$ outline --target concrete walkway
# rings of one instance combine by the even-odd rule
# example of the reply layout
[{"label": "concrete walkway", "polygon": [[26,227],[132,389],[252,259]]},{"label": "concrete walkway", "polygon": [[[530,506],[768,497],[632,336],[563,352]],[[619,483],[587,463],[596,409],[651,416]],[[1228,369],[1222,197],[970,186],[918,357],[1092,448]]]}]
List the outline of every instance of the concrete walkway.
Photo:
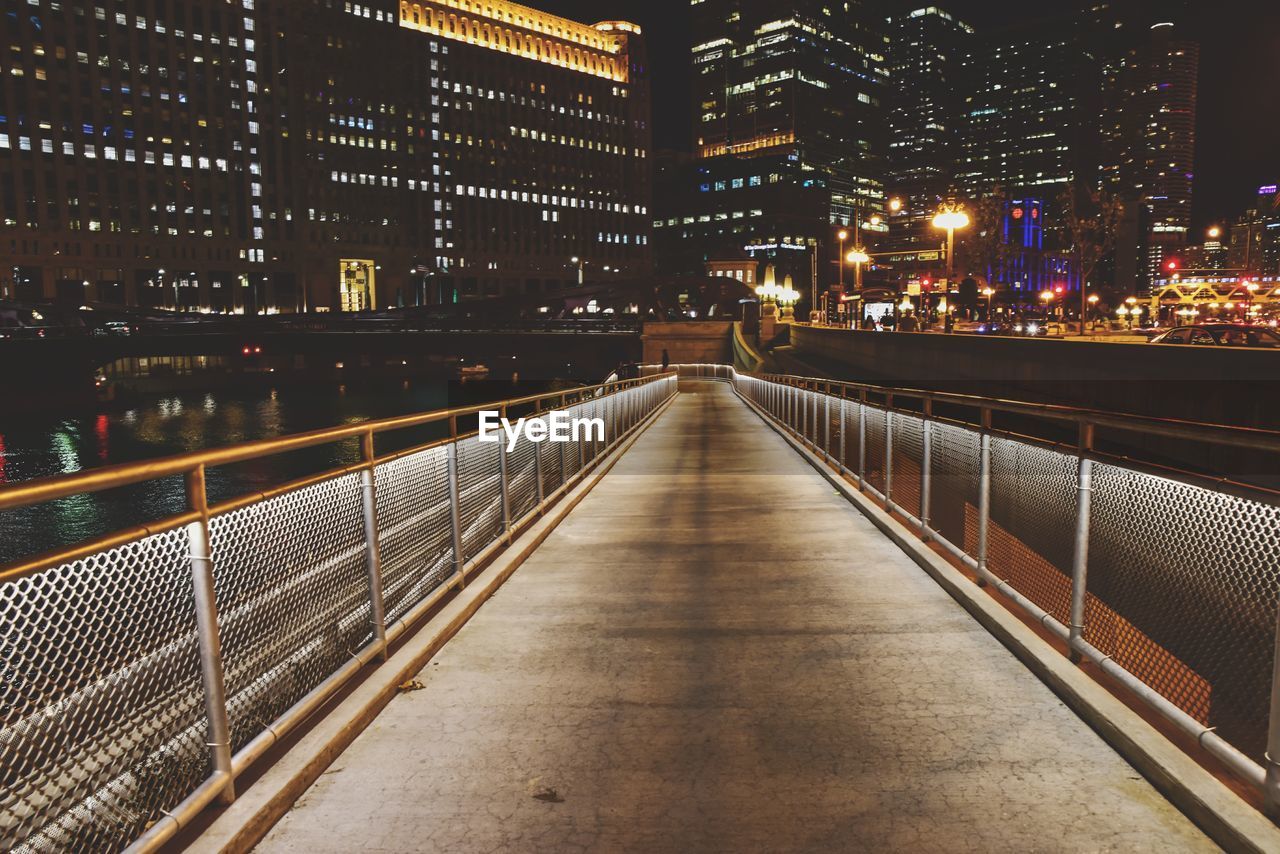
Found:
[{"label": "concrete walkway", "polygon": [[400,695],[258,847],[266,852],[435,851],[602,852],[907,851],[1212,851],[1210,842],[722,385],[690,383],[675,403],[517,573],[420,675],[426,689]]}]

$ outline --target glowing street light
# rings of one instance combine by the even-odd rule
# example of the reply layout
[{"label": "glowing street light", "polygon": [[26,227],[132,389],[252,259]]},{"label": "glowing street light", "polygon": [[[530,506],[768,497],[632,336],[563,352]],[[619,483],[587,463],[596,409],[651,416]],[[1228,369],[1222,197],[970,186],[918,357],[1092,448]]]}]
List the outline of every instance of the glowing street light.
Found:
[{"label": "glowing street light", "polygon": [[845,257],[848,263],[853,264],[855,268],[855,288],[861,292],[863,282],[862,275],[863,265],[871,261],[870,257],[863,247],[859,246],[851,250]]},{"label": "glowing street light", "polygon": [[1217,240],[1221,237],[1222,233],[1221,227],[1217,225],[1212,225],[1207,231],[1207,236],[1212,240]]},{"label": "glowing street light", "polygon": [[896,213],[902,210],[903,206],[903,201],[899,198],[895,197],[895,198],[890,199],[888,205],[890,212]]},{"label": "glowing street light", "polygon": [[964,210],[953,203],[949,203],[941,208],[932,220],[932,225],[936,228],[945,230],[947,234],[947,281],[949,290],[953,282],[954,274],[954,236],[956,231],[967,228],[972,220]]}]

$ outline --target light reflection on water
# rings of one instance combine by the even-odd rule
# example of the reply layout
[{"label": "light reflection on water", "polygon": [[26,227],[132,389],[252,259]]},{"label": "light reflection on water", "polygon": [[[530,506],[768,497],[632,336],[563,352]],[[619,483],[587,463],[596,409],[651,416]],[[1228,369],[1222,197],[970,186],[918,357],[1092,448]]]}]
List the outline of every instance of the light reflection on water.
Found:
[{"label": "light reflection on water", "polygon": [[[523,395],[542,390],[547,383],[486,382],[461,385],[440,380],[417,380],[409,383],[245,389],[158,395],[121,410],[103,406],[72,413],[13,416],[0,413],[0,484],[74,472],[107,464],[153,458],[357,422]],[[180,478],[169,478],[91,495],[80,495],[34,507],[0,513],[0,564],[179,512],[184,508],[184,488]],[[359,457],[358,442],[354,440],[208,471],[207,478],[210,500],[217,502],[315,472],[355,462]]]}]

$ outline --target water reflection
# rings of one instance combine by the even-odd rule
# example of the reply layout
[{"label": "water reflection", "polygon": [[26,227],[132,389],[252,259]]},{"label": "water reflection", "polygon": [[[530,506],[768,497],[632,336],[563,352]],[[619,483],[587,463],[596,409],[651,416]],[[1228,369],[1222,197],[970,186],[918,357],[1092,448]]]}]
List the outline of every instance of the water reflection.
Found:
[{"label": "water reflection", "polygon": [[[471,382],[464,386],[443,380],[395,381],[382,385],[353,384],[249,389],[158,395],[123,410],[100,407],[48,416],[0,414],[0,483],[57,475],[113,463],[152,458],[351,423],[523,395],[543,390],[547,383]],[[180,512],[185,504],[181,478],[170,478],[0,514],[0,563]],[[216,502],[360,459],[357,440],[208,471],[210,500]]]}]

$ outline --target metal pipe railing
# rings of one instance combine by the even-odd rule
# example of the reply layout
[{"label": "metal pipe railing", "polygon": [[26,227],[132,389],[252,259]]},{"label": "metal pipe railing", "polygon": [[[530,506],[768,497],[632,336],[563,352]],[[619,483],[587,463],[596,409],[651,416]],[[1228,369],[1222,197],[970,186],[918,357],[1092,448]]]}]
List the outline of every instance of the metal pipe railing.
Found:
[{"label": "metal pipe railing", "polygon": [[[1275,507],[1278,495],[1268,489],[1100,454],[1094,448],[1099,428],[1280,453],[1280,432],[1104,413],[1066,407],[856,383],[825,382],[822,393],[841,406],[840,461],[832,467],[862,491],[878,496],[889,512],[911,519],[911,515],[893,503],[894,463],[894,418],[910,415],[923,420],[923,445],[921,449],[919,518],[911,520],[922,539],[933,541],[972,571],[978,584],[989,586],[1063,642],[1072,661],[1088,661],[1190,737],[1208,753],[1259,792],[1266,813],[1280,819],[1280,608],[1275,607],[1277,578],[1271,577],[1272,639],[1267,650],[1252,650],[1255,655],[1270,656],[1270,712],[1266,722],[1266,749],[1261,763],[1130,671],[1085,638],[1090,593],[1088,588],[1097,462],[1193,486],[1207,493]],[[1064,624],[1015,585],[991,570],[993,486],[998,480],[993,469],[993,413],[1029,415],[1076,426],[1078,438],[1075,446],[1054,446],[1053,452],[1075,458],[1074,517],[1067,520],[1071,533],[1069,624]],[[934,423],[942,423],[933,410],[937,402],[976,409],[977,423],[946,422],[975,436],[977,449],[974,535],[972,553],[962,544],[953,543],[934,526],[936,487]],[[808,443],[803,424],[796,421],[789,403],[804,389],[814,388],[814,380],[791,376],[732,374],[737,392],[803,445]],[[879,410],[885,419],[883,493],[872,488],[867,479],[867,414]],[[845,404],[854,406],[858,447],[857,471],[844,466]],[[919,415],[896,408],[895,399],[919,401]],[[1005,436],[1002,441],[1045,446],[1030,437]],[[882,406],[869,402],[874,395],[884,400]]]},{"label": "metal pipe railing", "polygon": [[[678,389],[674,373],[372,422],[0,487],[0,511],[177,475],[185,477],[187,508],[170,517],[0,568],[0,603],[19,610],[8,623],[38,634],[44,609],[63,583],[72,610],[129,593],[133,578],[157,575],[159,567],[141,544],[182,537],[190,587],[185,594],[193,621],[187,630],[166,616],[169,604],[152,616],[145,600],[130,600],[131,616],[146,627],[164,623],[161,646],[149,645],[151,635],[106,650],[95,636],[70,645],[55,622],[59,644],[34,641],[28,646],[52,657],[70,649],[94,669],[69,673],[63,686],[38,667],[30,673],[40,681],[22,690],[37,704],[0,712],[0,781],[20,807],[0,807],[0,849],[51,839],[71,848],[118,848],[130,844],[129,827],[137,828],[132,848],[153,851],[209,804],[234,800],[236,777],[361,669],[386,657],[389,644],[476,571],[656,413]],[[558,487],[545,495],[540,446],[517,463],[502,441],[493,457],[471,454],[480,470],[461,471],[459,449],[477,434],[459,435],[458,421],[488,409],[530,408],[535,414],[557,405],[578,414],[611,412],[612,433],[579,442],[574,461],[563,455]],[[416,480],[401,487],[425,490],[426,479],[443,477],[449,519],[445,550],[417,570],[435,583],[406,585],[403,570],[396,577],[397,596],[410,589],[414,598],[389,625],[385,600],[388,566],[382,538],[390,531],[403,538],[406,530],[385,515],[379,480],[392,464],[418,466]],[[316,514],[309,525],[342,530],[346,511],[313,503],[324,490],[344,507],[353,507],[354,541],[340,538],[305,546],[307,565],[291,567],[281,584],[264,574],[272,549],[306,533],[288,528],[260,531],[262,555],[227,559],[210,523],[218,523],[224,539],[233,534],[224,521],[262,506]],[[360,462],[209,507],[205,469],[349,439],[360,440]],[[146,784],[169,777],[157,771],[138,771],[149,763],[177,763],[194,740],[204,746],[206,773],[188,790],[149,791]],[[449,437],[379,457],[374,450],[378,434],[434,423],[447,424]],[[169,711],[195,700],[180,678],[158,683],[155,675],[174,673],[189,659],[193,649],[203,712],[193,725]],[[336,639],[366,637],[334,670],[316,672],[314,662],[331,661],[333,639],[304,631],[326,623]],[[103,741],[124,718],[137,735],[128,746]],[[138,757],[114,770],[99,757],[117,753]],[[27,678],[24,671],[0,672],[6,691]],[[352,586],[344,572],[357,560],[362,580]],[[535,497],[514,514],[513,491]],[[288,706],[266,718],[261,710],[287,697]],[[264,614],[283,623],[280,631],[265,632]],[[77,772],[81,746],[91,771]],[[293,612],[325,610],[322,621]],[[436,574],[443,560],[454,570],[447,578]],[[228,662],[229,637],[239,660]],[[245,725],[261,728],[245,741]],[[98,618],[89,612],[80,619],[91,626]],[[445,472],[430,468],[443,456]]]}]

